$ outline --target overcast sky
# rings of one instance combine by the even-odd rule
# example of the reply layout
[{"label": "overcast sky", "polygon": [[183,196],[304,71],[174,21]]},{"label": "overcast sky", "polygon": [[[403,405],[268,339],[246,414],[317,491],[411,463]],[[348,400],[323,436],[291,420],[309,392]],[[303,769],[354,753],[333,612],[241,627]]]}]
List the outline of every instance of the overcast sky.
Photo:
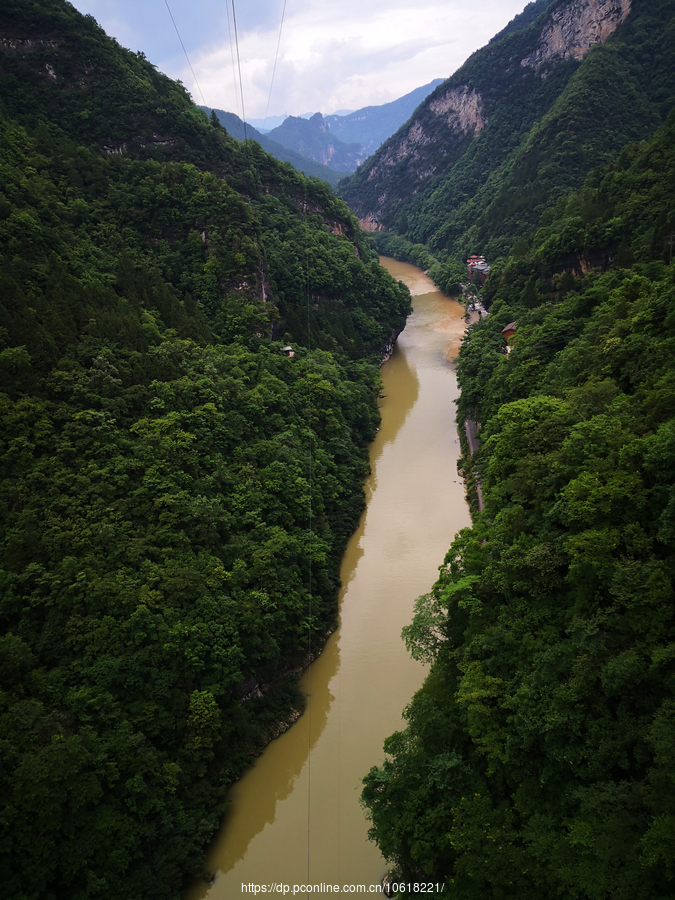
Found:
[{"label": "overcast sky", "polygon": [[[279,54],[269,107],[269,115],[298,114],[314,111],[326,113],[389,102],[436,78],[450,76],[472,52],[481,47],[527,5],[525,0],[287,0]],[[232,31],[232,0],[167,0],[200,86],[196,85],[167,10],[166,0],[70,0],[79,11],[93,15],[105,31],[131,50],[142,51],[163,73],[182,80],[197,103],[219,108],[241,114],[240,89],[235,87],[230,35]],[[284,0],[234,0],[239,44],[246,118],[262,118],[266,115]]]}]

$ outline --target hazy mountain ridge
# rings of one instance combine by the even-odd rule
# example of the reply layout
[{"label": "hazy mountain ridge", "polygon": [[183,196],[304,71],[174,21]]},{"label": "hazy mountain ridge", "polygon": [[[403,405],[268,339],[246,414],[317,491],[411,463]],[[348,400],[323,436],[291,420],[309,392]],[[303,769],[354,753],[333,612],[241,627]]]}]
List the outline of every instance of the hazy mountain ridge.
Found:
[{"label": "hazy mountain ridge", "polygon": [[[248,139],[256,140],[263,149],[280,161],[288,162],[301,172],[311,177],[318,177],[335,187],[344,176],[344,174],[287,147],[270,137],[270,133],[262,133],[247,122],[245,129],[243,120],[235,114],[218,109],[214,109],[218,119],[229,134],[239,141],[244,140],[245,134]],[[201,106],[199,108],[210,114],[213,108]]]},{"label": "hazy mountain ridge", "polygon": [[[508,248],[518,234],[529,232],[548,203],[580,182],[586,172],[613,155],[629,140],[645,138],[663,121],[673,99],[670,78],[673,68],[673,3],[617,0],[601,4],[593,0],[558,0],[554,3],[533,5],[517,29],[508,29],[476,54],[424,101],[411,121],[379,149],[340,190],[369,230],[388,229],[457,257],[479,250],[494,257]],[[482,122],[481,130],[464,128],[469,100]]]},{"label": "hazy mountain ridge", "polygon": [[316,113],[309,119],[291,116],[287,117],[283,123],[269,132],[269,137],[298,154],[344,173],[353,172],[368,154],[361,145],[356,143],[347,143],[336,137],[321,113]]},{"label": "hazy mountain ridge", "polygon": [[416,89],[396,100],[382,105],[365,107],[345,115],[315,113],[311,118],[289,116],[282,124],[268,132],[269,137],[295,152],[345,173],[352,172],[410,117],[419,104],[443,79],[438,79]]},{"label": "hazy mountain ridge", "polygon": [[345,141],[361,144],[366,152],[366,156],[370,155],[409,118],[417,107],[443,80],[439,78],[410,92],[394,101],[384,104],[365,107],[346,115],[325,115],[324,120],[330,127],[332,132]]},{"label": "hazy mountain ridge", "polygon": [[[336,187],[339,180],[355,170],[371,153],[409,117],[417,106],[442,79],[438,79],[392,102],[378,106],[366,107],[346,115],[324,115],[316,113],[309,117],[288,116],[280,125],[264,133],[247,123],[246,134],[279,160],[290,162],[297,169],[308,175],[321,178]],[[244,123],[237,115],[215,108],[218,120],[236,140],[244,140]],[[205,112],[210,113],[212,108],[200,106]]]}]

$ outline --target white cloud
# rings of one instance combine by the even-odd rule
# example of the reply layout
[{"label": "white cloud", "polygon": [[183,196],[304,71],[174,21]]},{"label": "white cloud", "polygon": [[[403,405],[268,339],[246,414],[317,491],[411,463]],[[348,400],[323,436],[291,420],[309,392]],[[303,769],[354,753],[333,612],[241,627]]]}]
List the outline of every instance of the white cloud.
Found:
[{"label": "white cloud", "polygon": [[[269,114],[297,114],[312,110],[330,111],[388,102],[437,77],[448,77],[472,52],[482,46],[525,6],[526,0],[376,0],[342,0],[338,5],[320,0],[288,0]],[[241,112],[234,75],[226,12],[232,15],[228,0],[202,0],[198,6],[188,0],[168,0],[207,104],[228,110]],[[181,78],[199,103],[201,97],[184,57],[163,0],[140,5],[136,0],[73,0],[80,10],[91,13],[125,45],[140,49],[168,75]],[[235,0],[246,117],[262,118],[266,112],[284,0]]]}]

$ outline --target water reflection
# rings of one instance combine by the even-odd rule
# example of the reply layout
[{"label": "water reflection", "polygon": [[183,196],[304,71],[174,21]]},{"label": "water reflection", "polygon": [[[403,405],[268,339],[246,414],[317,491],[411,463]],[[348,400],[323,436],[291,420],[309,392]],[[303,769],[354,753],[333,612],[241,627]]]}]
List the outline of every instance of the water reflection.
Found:
[{"label": "water reflection", "polygon": [[[380,430],[370,448],[371,476],[365,484],[366,500],[368,504],[377,484],[377,463],[387,445],[393,442],[414,407],[419,395],[419,380],[415,371],[409,364],[405,355],[397,344],[390,358],[383,368],[383,389],[379,404],[381,409],[386,411],[383,415]],[[363,531],[366,521],[362,519],[359,530]]]},{"label": "water reflection", "polygon": [[[330,681],[338,670],[340,657],[337,635],[333,633],[321,656],[321,677],[314,676],[309,683],[306,677],[301,685],[309,695],[307,701],[311,706],[311,715],[304,714],[292,728],[270,744],[248,772],[231,788],[230,795],[231,803],[216,844],[216,852],[210,856],[208,870],[222,876],[231,870],[245,855],[250,842],[267,826],[275,822],[277,806],[294,791],[307,760],[308,753],[315,745],[326,725],[331,704],[335,699],[329,688]],[[189,895],[194,899],[208,896],[210,886],[202,882]]]}]

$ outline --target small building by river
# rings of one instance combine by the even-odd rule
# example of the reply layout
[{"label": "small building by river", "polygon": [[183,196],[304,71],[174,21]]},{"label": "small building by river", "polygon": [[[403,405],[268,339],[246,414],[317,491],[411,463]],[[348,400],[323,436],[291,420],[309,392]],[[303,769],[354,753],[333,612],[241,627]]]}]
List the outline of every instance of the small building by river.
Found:
[{"label": "small building by river", "polygon": [[511,351],[510,341],[516,333],[517,329],[517,322],[513,322],[508,324],[501,332],[505,339],[507,343],[507,347],[506,349],[507,353]]},{"label": "small building by river", "polygon": [[469,278],[472,279],[475,274],[479,274],[481,281],[481,285],[485,281],[490,271],[490,267],[483,256],[472,255],[466,262]]}]

